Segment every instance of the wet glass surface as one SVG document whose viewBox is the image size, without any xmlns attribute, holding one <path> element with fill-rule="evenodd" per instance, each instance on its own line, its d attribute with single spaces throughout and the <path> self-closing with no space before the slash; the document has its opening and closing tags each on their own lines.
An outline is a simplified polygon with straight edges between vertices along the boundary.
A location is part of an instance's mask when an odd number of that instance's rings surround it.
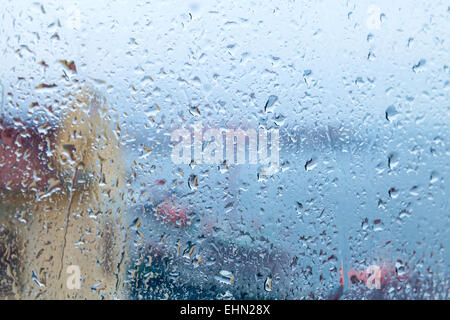
<svg viewBox="0 0 450 320">
<path fill-rule="evenodd" d="M 1 102 L 0 119 L 0 299 L 449 299 L 449 258 L 446 252 L 449 243 L 450 133 L 450 6 L 444 1 L 319 1 L 312 3 L 285 1 L 218 2 L 210 1 L 0 1 Z"/>
</svg>

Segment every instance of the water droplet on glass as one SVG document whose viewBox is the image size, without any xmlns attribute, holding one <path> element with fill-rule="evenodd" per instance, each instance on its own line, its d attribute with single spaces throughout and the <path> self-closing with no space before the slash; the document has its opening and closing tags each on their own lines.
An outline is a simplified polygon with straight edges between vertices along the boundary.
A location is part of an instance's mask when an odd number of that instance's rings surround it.
<svg viewBox="0 0 450 320">
<path fill-rule="evenodd" d="M 229 271 L 223 270 L 221 270 L 215 277 L 216 280 L 222 283 L 230 285 L 234 283 L 235 279 L 233 274 Z"/>
<path fill-rule="evenodd" d="M 268 112 L 271 110 L 267 110 L 272 107 L 278 99 L 278 97 L 274 95 L 270 95 L 264 107 L 264 111 Z"/>
<path fill-rule="evenodd" d="M 268 292 L 272 291 L 272 279 L 270 276 L 266 278 L 264 284 L 264 290 Z"/>
</svg>

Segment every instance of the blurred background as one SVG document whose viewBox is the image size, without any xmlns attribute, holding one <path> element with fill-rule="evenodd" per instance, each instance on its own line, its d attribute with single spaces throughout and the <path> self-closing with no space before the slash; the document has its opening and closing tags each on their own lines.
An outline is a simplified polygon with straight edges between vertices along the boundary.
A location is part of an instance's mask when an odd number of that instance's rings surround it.
<svg viewBox="0 0 450 320">
<path fill-rule="evenodd" d="M 0 216 L 0 297 L 8 299 L 83 298 L 142 299 L 449 299 L 449 258 L 446 250 L 449 243 L 450 134 L 450 5 L 445 1 L 287 1 L 52 1 L 0 0 L 1 103 Z M 172 160 L 171 132 L 179 128 L 192 128 L 196 121 L 209 128 L 279 129 L 279 172 L 265 175 L 262 164 L 237 164 L 227 161 L 217 164 L 175 164 Z M 65 271 L 72 265 L 78 266 L 79 274 Z"/>
</svg>

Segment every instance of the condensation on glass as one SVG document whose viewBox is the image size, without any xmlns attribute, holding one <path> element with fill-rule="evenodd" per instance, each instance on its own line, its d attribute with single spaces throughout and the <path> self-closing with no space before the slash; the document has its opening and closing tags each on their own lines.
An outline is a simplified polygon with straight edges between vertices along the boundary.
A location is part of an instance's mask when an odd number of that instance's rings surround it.
<svg viewBox="0 0 450 320">
<path fill-rule="evenodd" d="M 449 258 L 446 252 L 449 241 L 450 133 L 450 8 L 445 1 L 428 2 L 392 1 L 325 1 L 310 3 L 290 1 L 219 2 L 201 1 L 24 1 L 3 0 L 0 4 L 0 90 L 0 299 L 449 299 Z"/>
</svg>

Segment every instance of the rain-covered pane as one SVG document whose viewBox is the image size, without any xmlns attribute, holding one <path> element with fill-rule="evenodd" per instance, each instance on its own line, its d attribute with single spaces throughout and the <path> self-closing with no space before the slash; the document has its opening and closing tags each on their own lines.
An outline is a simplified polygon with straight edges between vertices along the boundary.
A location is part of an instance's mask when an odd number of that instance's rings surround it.
<svg viewBox="0 0 450 320">
<path fill-rule="evenodd" d="M 0 299 L 449 299 L 449 259 L 450 119 L 450 7 L 447 1 L 214 1 L 188 0 L 152 1 L 100 1 L 0 0 Z"/>
</svg>

